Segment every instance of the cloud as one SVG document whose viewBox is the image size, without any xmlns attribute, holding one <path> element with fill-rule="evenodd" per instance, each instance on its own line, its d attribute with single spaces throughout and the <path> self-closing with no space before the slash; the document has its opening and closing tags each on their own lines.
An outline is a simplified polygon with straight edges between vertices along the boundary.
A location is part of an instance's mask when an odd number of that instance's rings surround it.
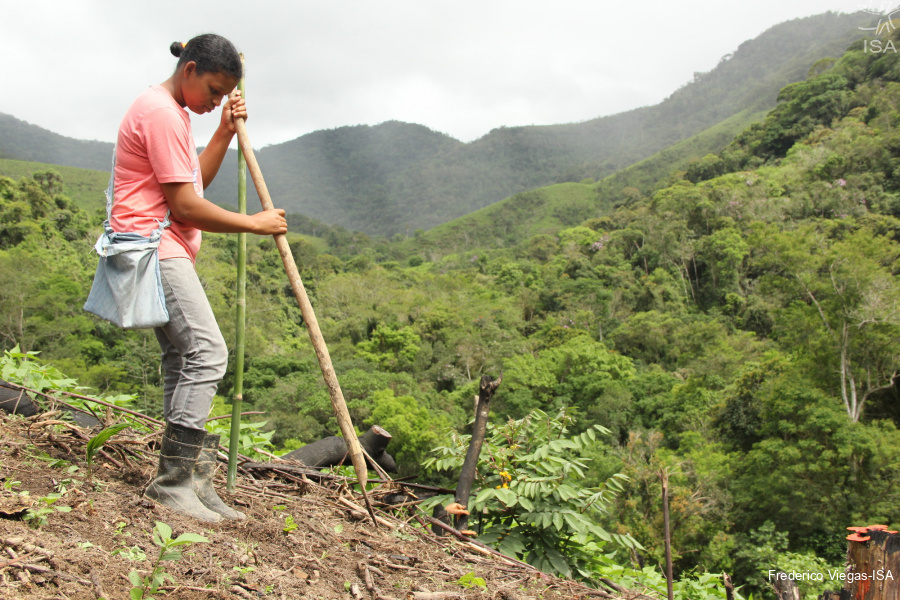
<svg viewBox="0 0 900 600">
<path fill-rule="evenodd" d="M 109 1 L 36 1 L 6 3 L 0 37 L 7 91 L 0 98 L 0 110 L 70 137 L 113 141 L 119 120 L 131 102 L 146 86 L 166 80 L 175 65 L 167 45 L 210 30 L 230 38 L 247 55 L 247 92 L 252 138 L 256 145 L 278 143 L 318 129 L 358 124 L 375 124 L 392 119 L 419 123 L 469 142 L 496 127 L 580 121 L 659 102 L 693 77 L 693 72 L 713 69 L 719 58 L 778 22 L 829 10 L 854 11 L 865 7 L 856 0 L 763 0 L 753 3 L 723 3 L 710 0 L 608 3 L 595 0 L 458 0 L 450 4 L 417 0 L 265 0 L 252 4 L 233 0 L 180 2 L 161 0 L 152 5 Z M 193 117 L 197 142 L 209 138 L 217 123 L 216 116 Z"/>
</svg>

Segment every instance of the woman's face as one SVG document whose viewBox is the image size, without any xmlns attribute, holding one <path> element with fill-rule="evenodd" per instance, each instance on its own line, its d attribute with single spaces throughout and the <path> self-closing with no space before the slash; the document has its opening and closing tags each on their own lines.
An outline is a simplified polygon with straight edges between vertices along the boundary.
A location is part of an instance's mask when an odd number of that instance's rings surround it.
<svg viewBox="0 0 900 600">
<path fill-rule="evenodd" d="M 191 61 L 186 64 L 183 72 L 184 76 L 181 89 L 184 105 L 194 113 L 201 114 L 211 112 L 220 105 L 225 97 L 237 86 L 238 80 L 224 73 L 207 72 L 198 76 L 195 63 Z"/>
</svg>

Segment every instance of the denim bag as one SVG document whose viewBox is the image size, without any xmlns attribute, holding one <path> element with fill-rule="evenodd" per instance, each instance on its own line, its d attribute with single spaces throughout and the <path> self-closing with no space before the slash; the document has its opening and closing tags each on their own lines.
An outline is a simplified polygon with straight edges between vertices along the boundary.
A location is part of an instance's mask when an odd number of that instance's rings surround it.
<svg viewBox="0 0 900 600">
<path fill-rule="evenodd" d="M 159 269 L 158 246 L 163 232 L 170 224 L 168 211 L 163 222 L 147 238 L 135 232 L 116 232 L 110 227 L 111 212 L 114 194 L 115 149 L 113 155 L 113 170 L 106 193 L 107 203 L 107 220 L 103 223 L 104 229 L 94 247 L 99 259 L 91 290 L 83 309 L 126 329 L 154 328 L 166 324 L 169 320 Z"/>
</svg>

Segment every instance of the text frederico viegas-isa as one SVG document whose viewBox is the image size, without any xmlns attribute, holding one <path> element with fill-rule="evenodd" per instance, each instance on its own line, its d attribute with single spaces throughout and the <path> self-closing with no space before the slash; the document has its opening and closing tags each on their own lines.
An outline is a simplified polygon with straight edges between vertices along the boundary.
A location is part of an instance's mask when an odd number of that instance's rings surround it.
<svg viewBox="0 0 900 600">
<path fill-rule="evenodd" d="M 836 569 L 833 570 L 829 569 L 826 573 L 805 571 L 801 572 L 794 571 L 790 572 L 782 572 L 774 570 L 769 570 L 768 575 L 769 581 L 778 580 L 809 581 L 815 581 L 819 582 L 827 580 L 845 582 L 866 581 L 892 581 L 896 578 L 890 569 L 875 569 L 863 572 L 847 571 Z"/>
</svg>

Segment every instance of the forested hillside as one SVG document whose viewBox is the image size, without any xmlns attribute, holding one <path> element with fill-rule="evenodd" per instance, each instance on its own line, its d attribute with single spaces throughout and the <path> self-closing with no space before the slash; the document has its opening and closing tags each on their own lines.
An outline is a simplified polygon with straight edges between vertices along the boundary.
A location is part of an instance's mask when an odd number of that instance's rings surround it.
<svg viewBox="0 0 900 600">
<path fill-rule="evenodd" d="M 410 234 L 413 230 L 430 228 L 493 203 L 519 191 L 563 181 L 579 181 L 587 177 L 601 178 L 745 110 L 757 111 L 770 109 L 781 86 L 804 78 L 811 64 L 823 56 L 838 56 L 862 32 L 857 28 L 873 18 L 869 14 L 841 15 L 830 13 L 779 24 L 755 39 L 743 43 L 710 73 L 696 73 L 695 78 L 660 104 L 581 123 L 498 128 L 472 143 L 455 145 L 433 132 L 433 148 L 422 146 L 411 163 L 394 162 L 393 156 L 418 133 L 409 126 L 386 124 L 373 128 L 343 128 L 304 136 L 294 141 L 261 149 L 258 156 L 268 175 L 270 192 L 287 208 L 336 225 L 373 234 Z M 360 134 L 351 145 L 343 145 L 354 129 Z M 305 152 L 317 157 L 317 161 L 302 160 Z M 233 192 L 218 188 L 224 197 L 234 197 Z"/>
<path fill-rule="evenodd" d="M 435 482 L 453 481 L 480 376 L 504 374 L 492 404 L 492 437 L 479 474 L 476 507 L 485 509 L 473 523 L 483 538 L 546 569 L 588 579 L 603 576 L 630 583 L 653 579 L 633 567 L 663 563 L 660 471 L 668 473 L 677 576 L 700 585 L 702 573 L 731 573 L 744 596 L 768 598 L 768 569 L 820 572 L 842 568 L 847 525 L 900 524 L 895 484 L 900 480 L 900 179 L 900 55 L 868 52 L 860 41 L 836 62 L 819 63 L 806 80 L 783 87 L 776 108 L 719 152 L 696 158 L 654 185 L 625 186 L 617 197 L 608 181 L 559 184 L 512 197 L 504 212 L 536 215 L 532 220 L 473 218 L 451 235 L 424 234 L 401 244 L 304 221 L 306 230 L 323 229 L 323 238 L 292 234 L 291 241 L 357 428 L 378 423 L 395 435 L 390 447 L 404 474 Z M 72 378 L 110 395 L 133 393 L 138 408 L 158 414 L 161 396 L 156 343 L 151 332 L 122 332 L 81 312 L 96 260 L 89 253 L 97 227 L 63 195 L 57 178 L 43 172 L 34 178 L 0 179 L 0 345 L 31 350 Z M 271 240 L 257 238 L 250 243 L 245 409 L 261 411 L 278 448 L 291 448 L 337 431 L 328 396 Z M 235 238 L 207 234 L 197 267 L 227 340 L 233 340 Z M 215 413 L 225 412 L 234 373 L 229 370 Z M 801 581 L 808 596 L 840 585 Z M 626 533 L 642 546 L 630 549 Z M 684 600 L 705 597 L 684 591 Z"/>
<path fill-rule="evenodd" d="M 864 33 L 858 28 L 874 18 L 865 11 L 849 15 L 829 13 L 776 25 L 755 39 L 742 43 L 709 73 L 696 73 L 694 79 L 659 104 L 584 122 L 547 126 L 500 127 L 467 145 L 419 125 L 396 122 L 317 131 L 285 143 L 263 148 L 257 153 L 277 206 L 335 225 L 372 234 L 409 236 L 417 229 L 427 229 L 469 213 L 521 191 L 560 182 L 602 178 L 741 113 L 753 115 L 772 108 L 779 88 L 804 78 L 811 65 L 824 56 L 839 56 L 852 40 Z M 108 171 L 111 144 L 71 140 L 0 114 L 0 157 Z M 236 179 L 220 175 L 209 189 L 207 196 L 223 206 L 236 206 Z M 222 175 L 235 173 L 236 155 L 233 151 L 227 159 Z M 259 202 L 251 191 L 250 207 L 255 208 Z M 667 42 L 659 38 L 661 52 Z"/>
</svg>

